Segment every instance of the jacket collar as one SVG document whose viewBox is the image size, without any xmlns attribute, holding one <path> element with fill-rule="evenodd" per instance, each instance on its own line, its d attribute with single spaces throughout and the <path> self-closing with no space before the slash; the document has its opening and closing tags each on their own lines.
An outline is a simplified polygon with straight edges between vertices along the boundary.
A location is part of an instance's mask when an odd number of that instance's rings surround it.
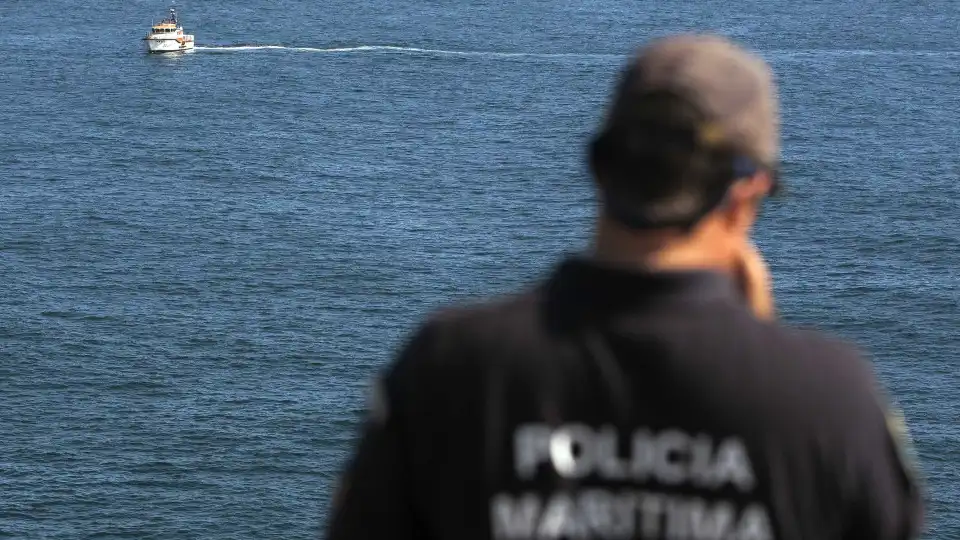
<svg viewBox="0 0 960 540">
<path fill-rule="evenodd" d="M 613 316 L 638 312 L 678 304 L 695 305 L 723 301 L 736 302 L 738 295 L 734 283 L 728 276 L 718 271 L 706 270 L 657 271 L 609 266 L 582 256 L 570 256 L 561 261 L 547 281 L 544 289 L 547 312 L 549 316 L 558 316 L 562 319 L 586 320 L 603 319 Z"/>
</svg>

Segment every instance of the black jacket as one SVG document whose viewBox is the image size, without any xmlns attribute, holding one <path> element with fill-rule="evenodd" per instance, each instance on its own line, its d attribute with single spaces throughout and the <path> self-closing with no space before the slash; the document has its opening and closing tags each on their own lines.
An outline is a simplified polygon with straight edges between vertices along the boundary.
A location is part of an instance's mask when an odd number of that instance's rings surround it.
<svg viewBox="0 0 960 540">
<path fill-rule="evenodd" d="M 430 318 L 418 331 L 376 385 L 361 440 L 334 498 L 326 532 L 329 539 L 634 538 L 695 539 L 855 539 L 888 540 L 916 538 L 922 525 L 923 508 L 907 443 L 884 402 L 868 364 L 851 345 L 814 333 L 759 321 L 746 310 L 728 279 L 709 272 L 640 274 L 571 259 L 534 290 L 495 302 L 453 309 Z"/>
</svg>

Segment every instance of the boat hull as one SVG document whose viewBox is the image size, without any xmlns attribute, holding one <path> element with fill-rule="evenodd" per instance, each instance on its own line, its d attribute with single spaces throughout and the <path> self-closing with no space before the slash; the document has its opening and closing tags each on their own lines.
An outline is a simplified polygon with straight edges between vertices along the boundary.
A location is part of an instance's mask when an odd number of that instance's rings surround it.
<svg viewBox="0 0 960 540">
<path fill-rule="evenodd" d="M 165 39 L 145 38 L 144 43 L 146 51 L 150 53 L 162 53 L 185 52 L 195 49 L 195 45 L 193 39 L 186 39 L 181 42 L 175 39 Z"/>
</svg>

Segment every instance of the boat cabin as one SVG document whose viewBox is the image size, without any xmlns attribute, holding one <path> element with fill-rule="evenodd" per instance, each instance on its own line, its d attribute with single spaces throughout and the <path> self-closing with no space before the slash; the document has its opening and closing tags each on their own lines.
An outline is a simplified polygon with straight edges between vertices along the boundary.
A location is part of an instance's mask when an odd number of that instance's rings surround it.
<svg viewBox="0 0 960 540">
<path fill-rule="evenodd" d="M 163 23 L 152 26 L 152 33 L 173 33 L 177 31 L 177 27 L 174 24 Z"/>
<path fill-rule="evenodd" d="M 152 27 L 152 33 L 173 33 L 177 31 L 178 20 L 175 9 L 171 7 L 169 16 Z"/>
</svg>

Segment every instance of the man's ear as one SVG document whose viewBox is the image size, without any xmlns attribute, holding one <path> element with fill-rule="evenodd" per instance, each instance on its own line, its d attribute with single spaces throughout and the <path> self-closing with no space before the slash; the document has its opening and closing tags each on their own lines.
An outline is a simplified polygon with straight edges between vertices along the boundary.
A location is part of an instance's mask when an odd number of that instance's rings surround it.
<svg viewBox="0 0 960 540">
<path fill-rule="evenodd" d="M 758 201 L 769 194 L 773 187 L 773 181 L 769 173 L 765 171 L 760 171 L 749 177 L 737 180 L 730 188 L 729 193 L 730 200 Z"/>
<path fill-rule="evenodd" d="M 727 196 L 727 203 L 725 207 L 725 218 L 729 226 L 737 231 L 746 232 L 752 227 L 757 217 L 760 204 L 762 200 L 771 190 L 773 186 L 772 178 L 765 170 L 748 177 L 737 181 L 731 186 Z"/>
</svg>

